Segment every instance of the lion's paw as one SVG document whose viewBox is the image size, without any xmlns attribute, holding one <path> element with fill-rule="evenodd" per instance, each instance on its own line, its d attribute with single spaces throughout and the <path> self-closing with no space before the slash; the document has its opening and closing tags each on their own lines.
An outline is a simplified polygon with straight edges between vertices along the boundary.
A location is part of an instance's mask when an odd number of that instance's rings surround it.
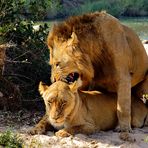
<svg viewBox="0 0 148 148">
<path fill-rule="evenodd" d="M 133 133 L 133 129 L 132 131 L 131 127 L 128 127 L 120 128 L 120 126 L 117 126 L 114 130 L 114 132 L 122 132 Z"/>
<path fill-rule="evenodd" d="M 121 140 L 131 142 L 135 142 L 137 140 L 131 136 L 130 135 L 128 132 L 121 132 L 119 137 L 120 137 Z"/>
<path fill-rule="evenodd" d="M 61 130 L 60 130 L 54 134 L 57 136 L 60 137 L 68 137 L 72 135 L 65 130 L 63 129 Z"/>
</svg>

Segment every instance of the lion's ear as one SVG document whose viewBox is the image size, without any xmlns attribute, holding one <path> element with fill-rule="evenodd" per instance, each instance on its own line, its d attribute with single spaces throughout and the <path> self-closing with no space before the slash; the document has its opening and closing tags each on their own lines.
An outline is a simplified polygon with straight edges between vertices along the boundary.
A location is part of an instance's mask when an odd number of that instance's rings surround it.
<svg viewBox="0 0 148 148">
<path fill-rule="evenodd" d="M 73 32 L 70 39 L 68 41 L 68 45 L 78 44 L 76 43 L 78 43 L 78 39 L 76 34 L 74 33 L 76 32 Z"/>
<path fill-rule="evenodd" d="M 46 85 L 42 82 L 40 82 L 39 85 L 39 92 L 42 96 L 43 94 L 46 90 L 47 90 L 49 86 Z"/>
</svg>

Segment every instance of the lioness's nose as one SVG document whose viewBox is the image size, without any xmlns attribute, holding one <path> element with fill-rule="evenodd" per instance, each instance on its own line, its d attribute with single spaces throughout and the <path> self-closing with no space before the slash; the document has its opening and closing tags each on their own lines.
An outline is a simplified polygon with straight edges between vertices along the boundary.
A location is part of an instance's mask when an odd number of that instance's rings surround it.
<svg viewBox="0 0 148 148">
<path fill-rule="evenodd" d="M 55 112 L 52 116 L 53 119 L 56 120 L 60 117 L 59 116 L 58 112 Z"/>
</svg>

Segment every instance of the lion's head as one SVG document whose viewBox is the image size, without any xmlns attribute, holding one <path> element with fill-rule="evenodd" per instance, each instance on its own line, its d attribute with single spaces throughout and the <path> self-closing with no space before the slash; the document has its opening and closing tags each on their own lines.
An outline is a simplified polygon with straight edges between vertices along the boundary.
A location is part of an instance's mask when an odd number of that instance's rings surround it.
<svg viewBox="0 0 148 148">
<path fill-rule="evenodd" d="M 91 44 L 88 45 L 88 42 L 92 42 L 93 41 L 88 41 L 84 39 L 84 33 L 86 37 L 87 32 L 90 32 L 93 37 L 93 33 L 92 29 L 95 30 L 91 25 L 88 29 L 88 25 L 85 25 L 92 21 L 90 18 L 82 18 L 82 20 L 77 20 L 77 18 L 71 20 L 73 21 L 69 20 L 64 22 L 56 25 L 55 24 L 53 28 L 50 32 L 47 39 L 49 50 L 50 48 L 50 64 L 52 68 L 51 75 L 51 81 L 54 82 L 60 80 L 65 81 L 69 83 L 73 82 L 79 78 L 80 76 L 83 82 L 83 87 L 88 86 L 94 76 L 94 69 L 92 65 L 92 60 L 91 62 L 90 55 L 89 50 L 87 54 L 86 49 L 90 49 L 86 46 L 93 46 L 95 45 Z M 94 54 L 94 52 L 92 56 L 96 55 Z M 87 26 L 86 28 L 84 27 Z"/>
<path fill-rule="evenodd" d="M 61 81 L 57 81 L 50 86 L 48 86 L 40 82 L 39 87 L 39 91 L 43 98 L 46 106 L 46 114 L 48 115 L 50 122 L 54 127 L 59 128 L 63 126 L 66 120 L 70 118 L 70 116 L 74 109 L 76 105 L 76 98 L 74 94 L 77 91 L 78 85 L 77 86 L 73 84 L 71 85 L 66 84 L 66 83 Z"/>
</svg>

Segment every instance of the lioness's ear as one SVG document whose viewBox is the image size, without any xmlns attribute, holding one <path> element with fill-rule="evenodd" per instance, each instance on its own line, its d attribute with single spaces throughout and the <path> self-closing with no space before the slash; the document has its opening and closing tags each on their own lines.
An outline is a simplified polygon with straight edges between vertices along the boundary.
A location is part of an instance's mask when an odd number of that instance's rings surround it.
<svg viewBox="0 0 148 148">
<path fill-rule="evenodd" d="M 78 88 L 76 82 L 76 80 L 74 83 L 69 85 L 71 91 L 73 92 L 77 92 Z"/>
<path fill-rule="evenodd" d="M 73 83 L 69 85 L 71 91 L 73 92 L 77 92 L 78 88 L 82 86 L 82 81 L 79 77 L 78 80 L 77 80 Z"/>
<path fill-rule="evenodd" d="M 68 45 L 78 44 L 76 43 L 78 43 L 78 39 L 76 34 L 74 33 L 76 32 L 73 32 L 70 39 L 68 41 Z"/>
<path fill-rule="evenodd" d="M 42 82 L 40 82 L 39 85 L 39 92 L 42 96 L 43 94 L 46 90 L 47 90 L 49 86 L 46 85 Z"/>
</svg>

